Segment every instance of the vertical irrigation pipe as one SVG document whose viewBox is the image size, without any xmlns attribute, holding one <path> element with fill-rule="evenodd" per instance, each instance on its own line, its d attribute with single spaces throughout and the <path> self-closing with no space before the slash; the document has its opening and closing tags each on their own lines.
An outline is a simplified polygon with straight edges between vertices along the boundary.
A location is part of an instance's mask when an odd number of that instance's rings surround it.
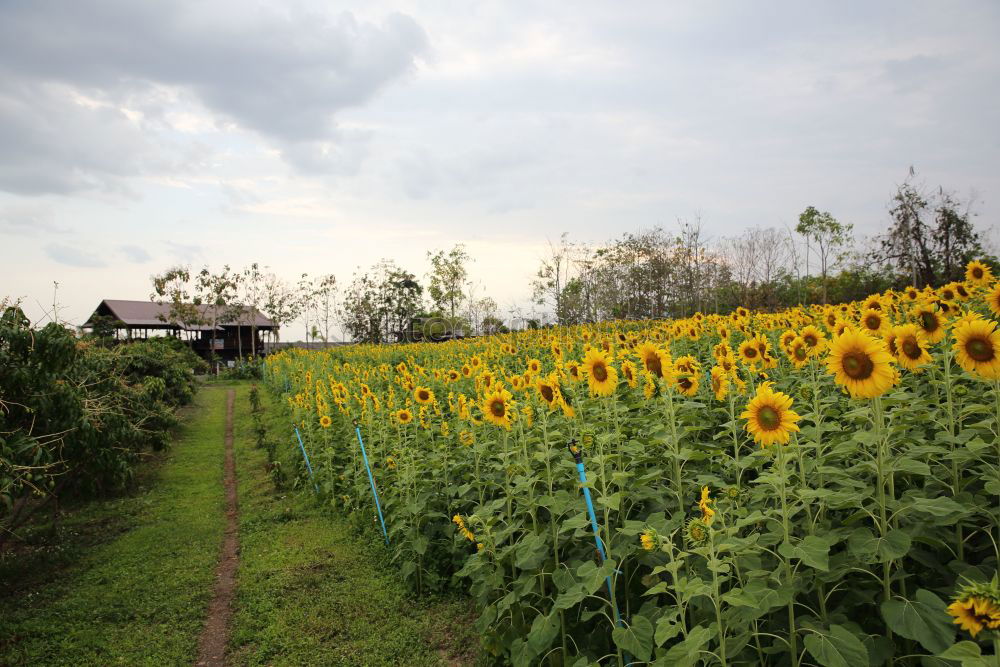
<svg viewBox="0 0 1000 667">
<path fill-rule="evenodd" d="M 352 420 L 356 431 L 357 437 L 363 457 L 368 477 L 372 491 L 376 508 L 383 532 L 387 547 L 389 544 L 389 540 L 387 533 L 376 487 L 365 448 L 360 431 L 360 427 L 357 420 Z"/>
<path fill-rule="evenodd" d="M 301 436 L 297 426 L 293 423 L 293 428 L 298 440 L 298 442 L 306 464 L 310 479 L 312 482 L 315 490 L 318 494 L 319 488 L 315 481 L 312 467 Z"/>
<path fill-rule="evenodd" d="M 597 548 L 603 564 L 607 559 L 607 555 L 599 533 L 599 528 L 589 487 L 587 485 L 587 480 L 582 457 L 582 452 L 573 439 L 567 446 L 575 461 L 579 479 L 582 489 Z M 619 628 L 623 625 L 615 597 L 610 574 L 606 579 L 610 602 L 613 606 L 615 623 Z"/>
</svg>

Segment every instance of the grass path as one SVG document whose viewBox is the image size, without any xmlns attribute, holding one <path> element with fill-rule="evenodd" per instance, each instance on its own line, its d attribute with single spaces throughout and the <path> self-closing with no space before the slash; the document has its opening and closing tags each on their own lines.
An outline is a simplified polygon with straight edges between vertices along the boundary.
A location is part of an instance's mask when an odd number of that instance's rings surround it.
<svg viewBox="0 0 1000 667">
<path fill-rule="evenodd" d="M 210 387 L 200 391 L 192 408 L 188 409 L 179 435 L 160 463 L 141 466 L 142 483 L 134 494 L 111 500 L 91 502 L 69 511 L 53 539 L 40 527 L 29 539 L 29 546 L 0 559 L 0 665 L 171 665 L 192 663 L 212 587 L 224 527 L 222 471 L 225 412 L 225 389 Z"/>
<path fill-rule="evenodd" d="M 83 503 L 66 511 L 54 529 L 42 521 L 25 532 L 25 542 L 0 557 L 0 665 L 193 665 L 214 588 L 226 521 L 223 473 L 226 397 L 230 387 L 210 385 L 201 389 L 170 450 L 140 467 L 137 490 L 122 497 Z M 310 493 L 277 494 L 267 471 L 265 452 L 254 447 L 246 383 L 236 391 L 233 440 L 238 491 L 240 556 L 232 618 L 228 619 L 228 663 L 240 665 L 466 665 L 475 662 L 477 642 L 467 601 L 415 602 L 407 597 L 390 565 L 382 561 L 381 543 L 357 540 L 344 524 L 328 515 Z"/>
<path fill-rule="evenodd" d="M 478 643 L 467 601 L 414 602 L 406 597 L 400 579 L 381 558 L 381 541 L 367 543 L 354 538 L 345 524 L 327 515 L 308 492 L 297 491 L 283 496 L 276 495 L 266 468 L 266 453 L 254 446 L 247 391 L 238 394 L 235 442 L 239 485 L 241 558 L 230 654 L 236 665 L 401 665 L 415 666 L 474 664 Z M 278 419 L 275 430 L 287 431 Z M 288 432 L 288 447 L 294 447 Z"/>
</svg>

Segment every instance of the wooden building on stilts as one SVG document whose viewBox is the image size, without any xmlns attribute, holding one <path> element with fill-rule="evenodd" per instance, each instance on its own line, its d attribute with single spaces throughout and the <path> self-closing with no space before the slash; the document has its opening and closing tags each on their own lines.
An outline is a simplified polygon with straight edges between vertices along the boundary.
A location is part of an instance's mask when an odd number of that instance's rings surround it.
<svg viewBox="0 0 1000 667">
<path fill-rule="evenodd" d="M 99 331 L 121 342 L 141 340 L 164 335 L 173 336 L 188 342 L 194 351 L 204 358 L 226 361 L 248 356 L 255 351 L 258 356 L 264 354 L 265 342 L 272 343 L 277 339 L 277 326 L 259 311 L 232 305 L 220 306 L 183 304 L 178 308 L 169 303 L 122 300 L 103 300 L 83 326 L 84 330 Z"/>
</svg>

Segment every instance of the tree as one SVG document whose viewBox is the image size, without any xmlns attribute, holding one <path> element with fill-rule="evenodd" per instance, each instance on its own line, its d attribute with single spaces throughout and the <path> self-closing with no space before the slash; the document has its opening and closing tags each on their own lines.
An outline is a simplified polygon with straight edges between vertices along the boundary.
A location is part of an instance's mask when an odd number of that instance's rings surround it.
<svg viewBox="0 0 1000 667">
<path fill-rule="evenodd" d="M 799 217 L 799 223 L 795 228 L 798 233 L 807 239 L 812 245 L 807 244 L 807 259 L 811 250 L 816 255 L 820 263 L 822 298 L 822 304 L 828 303 L 828 274 L 830 269 L 841 257 L 842 250 L 851 243 L 853 225 L 840 223 L 828 212 L 819 212 L 814 206 L 808 206 Z"/>
<path fill-rule="evenodd" d="M 542 259 L 535 279 L 532 283 L 534 301 L 540 306 L 548 305 L 558 317 L 563 287 L 568 277 L 570 260 L 571 245 L 568 241 L 568 233 L 564 232 L 561 236 L 558 244 L 549 243 L 549 256 Z"/>
<path fill-rule="evenodd" d="M 195 283 L 197 291 L 197 302 L 206 306 L 206 323 L 211 325 L 209 350 L 211 359 L 215 358 L 215 347 L 216 333 L 219 321 L 227 314 L 227 310 L 234 299 L 237 287 L 229 266 L 225 264 L 219 273 L 212 273 L 207 266 L 202 268 L 197 275 Z"/>
<path fill-rule="evenodd" d="M 315 277 L 313 285 L 315 315 L 314 316 L 314 329 L 318 330 L 318 335 L 327 345 L 331 339 L 330 331 L 332 323 L 336 320 L 336 304 L 337 284 L 336 277 L 332 274 Z"/>
<path fill-rule="evenodd" d="M 179 265 L 167 269 L 161 274 L 150 276 L 153 284 L 153 292 L 150 296 L 150 300 L 160 305 L 170 304 L 167 315 L 159 314 L 158 319 L 163 322 L 172 324 L 177 327 L 186 329 L 204 324 L 202 312 L 198 306 L 201 302 L 196 298 L 192 297 L 191 273 L 188 267 Z M 189 337 L 189 343 L 193 343 Z"/>
<path fill-rule="evenodd" d="M 257 337 L 257 315 L 262 305 L 265 294 L 265 276 L 261 271 L 259 265 L 255 262 L 243 270 L 239 283 L 240 287 L 240 303 L 250 314 L 251 340 L 251 354 L 256 357 L 257 353 L 256 347 Z"/>
<path fill-rule="evenodd" d="M 263 308 L 275 326 L 275 341 L 280 340 L 280 330 L 281 326 L 288 324 L 295 320 L 300 314 L 299 310 L 301 302 L 295 290 L 291 288 L 281 279 L 277 275 L 270 273 L 265 276 L 263 284 Z"/>
<path fill-rule="evenodd" d="M 358 271 L 346 289 L 339 307 L 340 320 L 346 332 L 357 342 L 383 343 L 406 335 L 416 314 L 421 310 L 423 289 L 415 279 L 415 275 L 399 267 L 391 260 L 383 260 L 364 273 Z"/>
<path fill-rule="evenodd" d="M 451 319 L 455 318 L 457 310 L 461 305 L 465 297 L 464 288 L 468 274 L 466 264 L 470 258 L 463 245 L 457 244 L 446 254 L 444 250 L 439 250 L 434 253 L 428 252 L 427 256 L 431 263 L 431 271 L 428 275 L 429 280 L 428 293 L 435 307 L 443 312 L 448 312 Z"/>
<path fill-rule="evenodd" d="M 970 204 L 959 202 L 954 195 L 939 187 L 935 194 L 930 195 L 912 182 L 916 174 L 911 167 L 908 178 L 898 187 L 891 200 L 890 216 L 894 220 L 886 233 L 878 237 L 876 247 L 869 254 L 870 260 L 881 264 L 898 275 L 900 283 L 907 282 L 918 288 L 924 285 L 938 286 L 949 281 L 961 279 L 965 264 L 972 259 L 982 256 L 983 250 L 979 233 L 974 229 Z"/>
<path fill-rule="evenodd" d="M 972 260 L 981 258 L 985 254 L 982 246 L 980 234 L 976 232 L 971 220 L 971 204 L 959 202 L 954 195 L 939 188 L 937 200 L 934 210 L 934 227 L 931 234 L 934 248 L 934 253 L 939 271 L 939 278 L 942 283 L 964 280 L 965 267 Z"/>
</svg>

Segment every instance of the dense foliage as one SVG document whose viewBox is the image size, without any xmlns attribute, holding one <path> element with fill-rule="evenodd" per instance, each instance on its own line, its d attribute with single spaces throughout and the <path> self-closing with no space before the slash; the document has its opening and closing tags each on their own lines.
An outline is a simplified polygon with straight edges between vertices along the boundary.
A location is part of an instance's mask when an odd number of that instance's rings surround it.
<svg viewBox="0 0 1000 667">
<path fill-rule="evenodd" d="M 0 319 L 0 515 L 8 531 L 24 516 L 32 498 L 43 501 L 66 493 L 94 493 L 123 487 L 131 477 L 134 464 L 142 450 L 163 448 L 166 444 L 168 429 L 175 425 L 174 409 L 191 401 L 195 387 L 193 371 L 204 364 L 179 341 L 167 338 L 105 348 L 99 339 L 80 340 L 71 331 L 53 322 L 36 330 L 18 307 L 6 307 Z"/>
<path fill-rule="evenodd" d="M 477 624 L 491 652 L 518 665 L 603 663 L 817 665 L 952 664 L 939 656 L 985 666 L 989 640 L 1000 635 L 1000 593 L 996 579 L 1000 522 L 1000 287 L 984 264 L 973 263 L 965 281 L 940 288 L 876 294 L 860 302 L 763 314 L 740 309 L 730 315 L 561 328 L 436 345 L 360 346 L 313 353 L 290 351 L 269 359 L 265 374 L 272 389 L 283 394 L 309 449 L 320 489 L 327 501 L 382 538 L 353 421 L 360 427 L 387 524 L 388 542 L 402 574 L 420 592 L 458 582 L 472 592 L 482 612 Z M 596 511 L 589 517 L 574 457 L 583 463 Z"/>
</svg>

